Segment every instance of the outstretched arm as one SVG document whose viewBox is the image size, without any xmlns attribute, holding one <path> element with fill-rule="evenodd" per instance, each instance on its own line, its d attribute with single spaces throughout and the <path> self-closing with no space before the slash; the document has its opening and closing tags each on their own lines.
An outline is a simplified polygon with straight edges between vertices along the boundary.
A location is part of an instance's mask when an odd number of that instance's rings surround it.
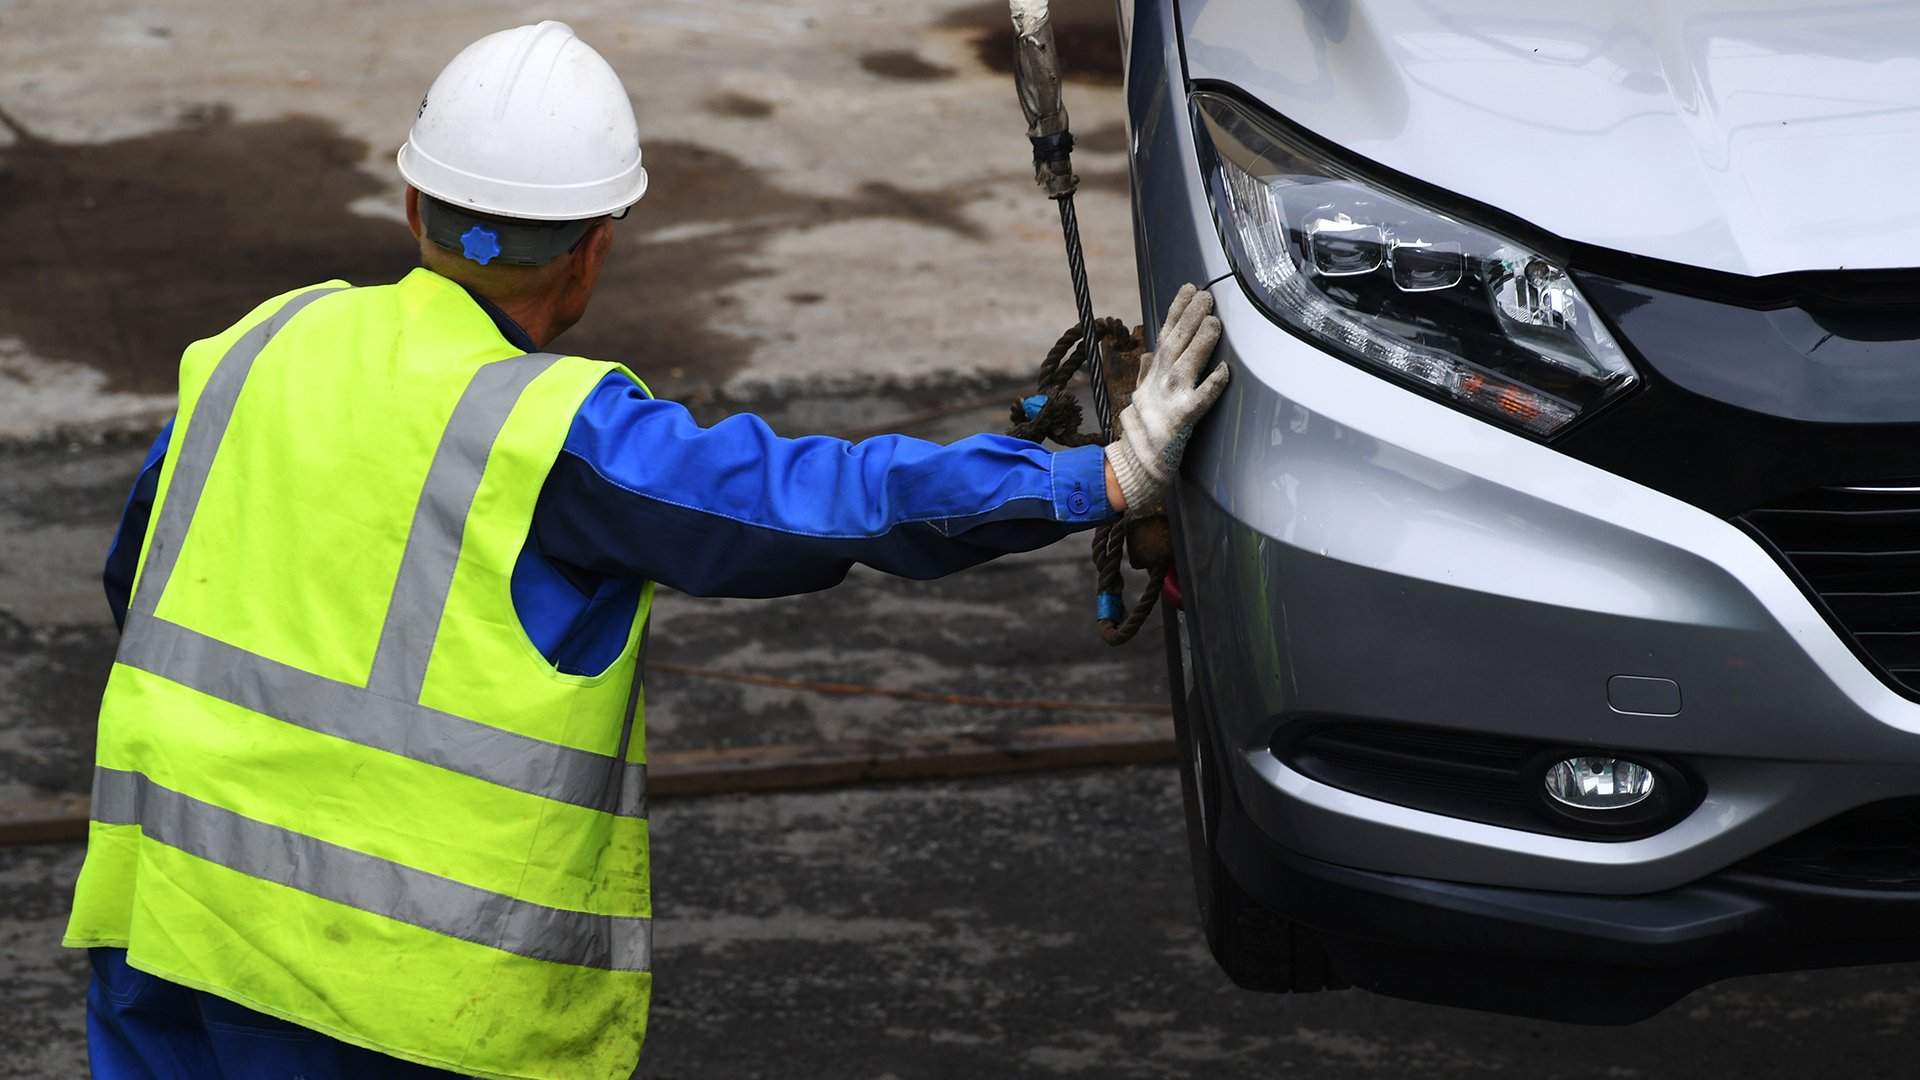
<svg viewBox="0 0 1920 1080">
<path fill-rule="evenodd" d="M 1035 549 L 1116 515 L 1108 500 L 1109 472 L 1098 447 L 1051 453 L 1032 443 L 996 435 L 977 435 L 946 446 L 904 436 L 883 436 L 854 443 L 828 437 L 780 438 L 760 418 L 742 414 L 703 428 L 678 404 L 654 399 L 617 374 L 588 395 L 546 484 L 535 519 L 536 541 L 546 557 L 606 576 L 643 577 L 698 596 L 772 596 L 814 591 L 838 583 L 856 562 L 913 579 L 941 576 L 1011 552 Z"/>
<path fill-rule="evenodd" d="M 1220 333 L 1210 294 L 1188 285 L 1173 302 L 1113 445 L 1050 453 L 1036 444 L 995 435 L 977 435 L 946 446 L 894 434 L 854 443 L 826 437 L 781 439 L 756 417 L 743 414 L 703 429 L 677 404 L 653 399 L 623 376 L 610 376 L 587 397 L 543 491 L 534 525 L 537 547 L 548 558 L 601 576 L 646 578 L 695 595 L 758 597 L 808 592 L 838 584 L 856 562 L 914 579 L 941 576 L 1007 553 L 1042 547 L 1071 532 L 1111 519 L 1131 504 L 1142 513 L 1158 507 L 1193 427 L 1224 391 L 1228 374 L 1224 364 L 1200 378 Z"/>
</svg>

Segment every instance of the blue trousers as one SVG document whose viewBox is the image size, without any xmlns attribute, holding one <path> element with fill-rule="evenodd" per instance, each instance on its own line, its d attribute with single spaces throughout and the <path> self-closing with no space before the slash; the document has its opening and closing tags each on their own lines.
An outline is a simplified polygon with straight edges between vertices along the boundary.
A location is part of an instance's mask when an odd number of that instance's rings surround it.
<svg viewBox="0 0 1920 1080">
<path fill-rule="evenodd" d="M 89 951 L 94 975 L 87 995 L 88 1043 L 93 1076 L 99 1080 L 341 1080 L 390 1077 L 405 1080 L 451 1077 L 455 1074 L 400 1061 L 242 1007 L 214 995 L 178 986 L 128 966 L 124 949 L 96 948 Z"/>
</svg>

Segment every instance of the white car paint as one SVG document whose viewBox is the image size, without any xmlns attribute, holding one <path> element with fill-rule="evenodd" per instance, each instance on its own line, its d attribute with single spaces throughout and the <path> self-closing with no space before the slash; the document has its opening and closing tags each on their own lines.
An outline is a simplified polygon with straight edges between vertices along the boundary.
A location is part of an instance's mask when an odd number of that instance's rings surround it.
<svg viewBox="0 0 1920 1080">
<path fill-rule="evenodd" d="M 1231 83 L 1293 122 L 1344 148 L 1424 181 L 1507 211 L 1567 240 L 1752 277 L 1799 270 L 1920 267 L 1920 5 L 1902 2 L 1840 4 L 1757 0 L 1547 0 L 1522 5 L 1505 1 L 1180 0 L 1189 77 Z"/>
</svg>

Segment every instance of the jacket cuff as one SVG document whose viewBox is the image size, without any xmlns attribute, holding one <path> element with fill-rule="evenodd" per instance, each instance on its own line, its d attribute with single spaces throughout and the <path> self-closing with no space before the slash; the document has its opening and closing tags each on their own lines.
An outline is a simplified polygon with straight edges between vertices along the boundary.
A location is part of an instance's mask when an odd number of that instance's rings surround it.
<svg viewBox="0 0 1920 1080">
<path fill-rule="evenodd" d="M 1067 523 L 1105 522 L 1117 515 L 1106 498 L 1106 460 L 1101 448 L 1096 446 L 1084 446 L 1052 454 L 1051 485 L 1053 509 L 1056 520 Z"/>
</svg>

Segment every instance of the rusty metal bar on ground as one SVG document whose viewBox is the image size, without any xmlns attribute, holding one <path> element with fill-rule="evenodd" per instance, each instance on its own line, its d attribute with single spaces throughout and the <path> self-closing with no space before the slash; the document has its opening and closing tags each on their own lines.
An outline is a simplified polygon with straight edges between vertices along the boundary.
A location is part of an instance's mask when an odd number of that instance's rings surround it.
<svg viewBox="0 0 1920 1080">
<path fill-rule="evenodd" d="M 1015 731 L 683 751 L 655 754 L 648 766 L 648 799 L 814 790 L 883 782 L 924 781 L 1170 762 L 1176 757 L 1170 720 L 1146 719 L 1036 726 Z M 69 795 L 43 799 L 0 803 L 0 848 L 84 840 L 87 831 L 88 801 L 85 796 Z"/>
<path fill-rule="evenodd" d="M 44 799 L 9 802 L 0 802 L 0 847 L 22 846 L 29 844 L 75 841 L 83 839 L 86 834 L 89 799 L 85 796 L 70 795 Z"/>
<path fill-rule="evenodd" d="M 1046 699 L 1006 699 L 940 692 L 899 689 L 829 681 L 799 680 L 781 677 L 712 669 L 672 663 L 654 662 L 648 665 L 648 672 L 674 674 L 756 686 L 842 696 L 871 696 L 933 704 L 1016 710 L 1080 712 L 1166 716 L 1169 708 L 1160 705 L 1141 703 L 1089 702 Z"/>
</svg>

